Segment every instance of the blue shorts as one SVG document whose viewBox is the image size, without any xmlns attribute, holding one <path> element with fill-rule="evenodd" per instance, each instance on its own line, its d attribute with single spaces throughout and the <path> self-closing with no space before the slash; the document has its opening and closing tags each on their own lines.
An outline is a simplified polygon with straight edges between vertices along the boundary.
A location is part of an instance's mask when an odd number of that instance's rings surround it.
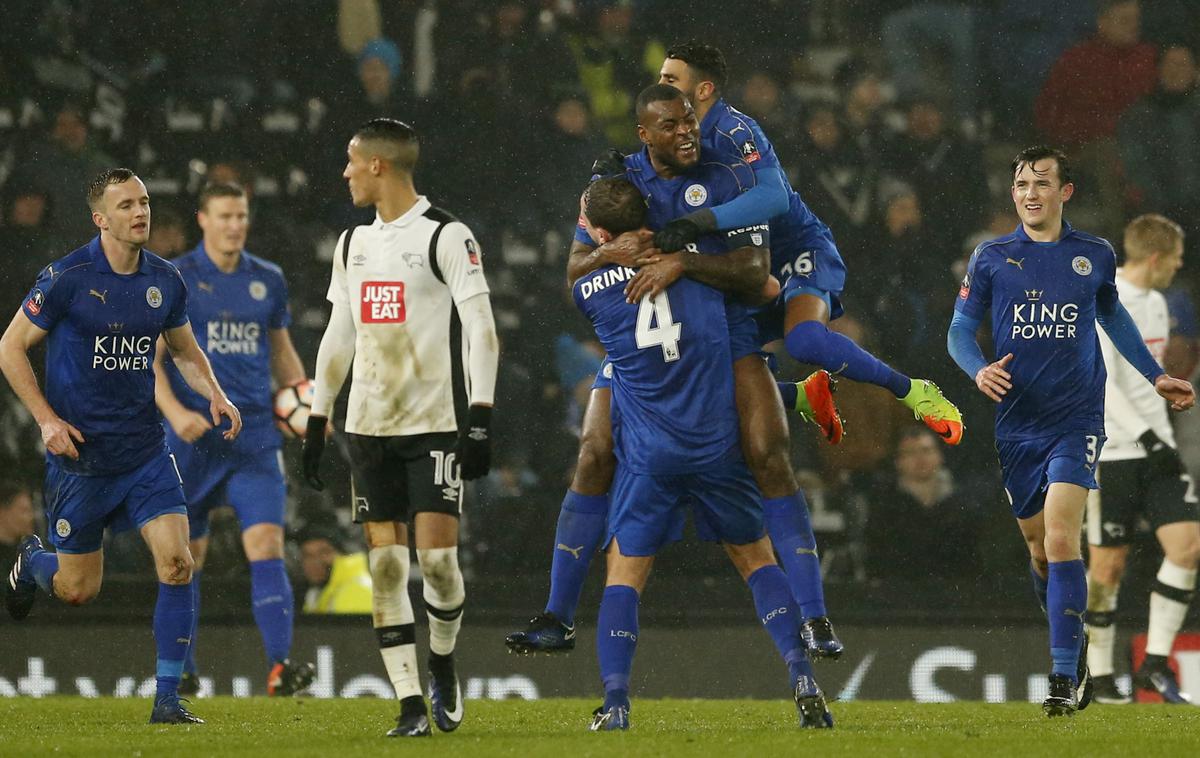
<svg viewBox="0 0 1200 758">
<path fill-rule="evenodd" d="M 117 532 L 140 527 L 163 514 L 186 514 L 187 510 L 178 470 L 173 457 L 165 447 L 162 451 L 134 470 L 115 475 L 95 476 L 82 476 L 67 472 L 52 462 L 48 462 L 45 477 L 45 498 L 50 540 L 58 552 L 73 554 L 91 553 L 101 549 L 105 527 Z"/>
<path fill-rule="evenodd" d="M 1044 509 L 1045 494 L 1049 484 L 1058 482 L 1075 484 L 1090 489 L 1100 489 L 1095 477 L 1096 463 L 1106 438 L 1100 430 L 1091 432 L 1072 432 L 1027 440 L 997 441 L 996 446 L 1002 471 L 1003 484 L 1014 516 L 1019 519 L 1031 518 Z"/>
<path fill-rule="evenodd" d="M 846 276 L 846 266 L 828 229 L 814 230 L 803 238 L 772 248 L 772 273 L 778 277 L 782 286 L 781 300 L 785 302 L 798 294 L 812 294 L 825 299 L 832 321 L 845 313 L 839 297 L 845 288 Z"/>
<path fill-rule="evenodd" d="M 702 473 L 675 475 L 648 475 L 632 473 L 619 465 L 610 495 L 611 504 L 608 523 L 608 539 L 617 538 L 622 555 L 647 556 L 656 554 L 666 543 L 682 540 L 686 505 L 690 505 L 700 539 L 740 545 L 755 542 L 765 534 L 760 491 L 744 462 L 724 465 Z"/>
<path fill-rule="evenodd" d="M 234 508 L 242 530 L 262 522 L 283 526 L 286 491 L 281 454 L 279 448 L 267 448 L 251 452 L 235 449 L 234 445 L 222 438 L 219 430 L 210 431 L 193 444 L 187 444 L 168 430 L 167 440 L 178 462 L 187 504 L 191 540 L 207 536 L 209 525 L 209 514 L 212 509 L 227 505 Z"/>
</svg>

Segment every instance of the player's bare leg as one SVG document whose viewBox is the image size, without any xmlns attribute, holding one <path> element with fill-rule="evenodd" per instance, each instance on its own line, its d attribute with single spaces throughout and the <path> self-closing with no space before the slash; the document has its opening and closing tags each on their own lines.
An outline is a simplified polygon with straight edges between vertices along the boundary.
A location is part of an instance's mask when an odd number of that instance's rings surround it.
<svg viewBox="0 0 1200 758">
<path fill-rule="evenodd" d="M 1088 548 L 1088 609 L 1087 616 L 1089 672 L 1094 684 L 1094 699 L 1100 704 L 1121 704 L 1131 702 L 1131 697 L 1119 691 L 1114 680 L 1113 651 L 1116 633 L 1115 621 L 1120 585 L 1125 569 L 1128 552 L 1128 545 L 1104 546 L 1090 544 Z"/>
<path fill-rule="evenodd" d="M 544 611 L 533 617 L 525 629 L 507 635 L 505 642 L 510 651 L 523 654 L 568 652 L 575 647 L 574 615 L 591 560 L 606 536 L 608 497 L 616 465 L 611 431 L 611 390 L 605 386 L 591 390 L 582 423 L 580 446 L 572 482 L 559 514 L 552 562 L 550 594 Z"/>
<path fill-rule="evenodd" d="M 458 560 L 458 518 L 449 514 L 432 512 L 419 512 L 414 516 L 415 543 L 417 555 L 423 578 L 423 594 L 430 631 L 429 685 L 428 690 L 433 720 L 441 731 L 448 732 L 458 728 L 463 716 L 463 701 L 459 679 L 455 669 L 453 654 L 462 619 L 465 596 L 465 587 Z"/>
<path fill-rule="evenodd" d="M 797 609 L 784 574 L 775 561 L 774 551 L 769 538 L 765 536 L 754 542 L 740 545 L 723 543 L 723 547 L 740 575 L 750 588 L 760 620 L 771 637 L 788 668 L 790 685 L 802 728 L 833 728 L 833 719 L 828 709 L 822 692 L 817 684 L 795 614 Z"/>
<path fill-rule="evenodd" d="M 924 423 L 936 432 L 945 443 L 955 445 L 961 441 L 963 425 L 959 410 L 944 397 L 935 384 L 925 379 L 910 379 L 876 358 L 845 336 L 829 330 L 830 311 L 826 298 L 806 291 L 788 299 L 785 316 L 785 341 L 789 354 L 800 361 L 824 367 L 836 376 L 844 376 L 853 380 L 871 383 L 887 388 Z"/>
<path fill-rule="evenodd" d="M 401 705 L 396 727 L 388 731 L 387 736 L 429 736 L 431 732 L 425 703 L 420 686 L 416 655 L 414 614 L 408 592 L 410 565 L 407 527 L 403 522 L 365 522 L 364 530 L 368 551 L 368 561 L 372 582 L 372 618 L 383 661 Z"/>
<path fill-rule="evenodd" d="M 1145 659 L 1133 678 L 1134 687 L 1158 693 L 1166 702 L 1176 704 L 1191 704 L 1191 697 L 1180 690 L 1178 681 L 1167 663 L 1175 638 L 1187 614 L 1195 589 L 1197 578 L 1197 567 L 1200 562 L 1200 521 L 1181 521 L 1160 526 L 1155 532 L 1164 553 L 1164 559 L 1157 574 L 1150 600 L 1150 610 Z"/>
<path fill-rule="evenodd" d="M 141 535 L 153 554 L 159 585 L 158 598 L 154 615 L 154 634 L 157 651 L 156 679 L 157 683 L 156 697 L 150 723 L 204 723 L 181 704 L 177 691 L 191 634 L 195 624 L 195 611 L 191 584 L 194 564 L 189 547 L 189 524 L 186 514 L 168 513 L 154 518 L 141 527 Z"/>
<path fill-rule="evenodd" d="M 654 562 L 654 556 L 624 555 L 615 536 L 608 546 L 606 587 L 600 606 L 597 628 L 597 653 L 600 671 L 605 690 L 604 704 L 594 711 L 590 731 L 627 730 L 630 724 L 629 684 L 633 658 L 640 632 L 638 622 L 638 605 Z"/>
<path fill-rule="evenodd" d="M 804 496 L 798 485 L 790 462 L 787 420 L 775 381 L 762 358 L 755 353 L 737 360 L 734 365 L 735 389 L 743 453 L 763 495 L 764 519 L 771 539 L 779 553 L 794 598 L 804 619 L 801 632 L 811 656 L 838 658 L 845 648 L 832 630 L 825 607 L 820 562 Z"/>
</svg>

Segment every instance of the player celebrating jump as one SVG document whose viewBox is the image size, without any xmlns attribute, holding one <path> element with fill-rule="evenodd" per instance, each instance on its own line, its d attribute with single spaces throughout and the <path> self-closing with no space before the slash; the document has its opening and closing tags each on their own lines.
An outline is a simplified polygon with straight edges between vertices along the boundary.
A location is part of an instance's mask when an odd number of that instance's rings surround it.
<svg viewBox="0 0 1200 758">
<path fill-rule="evenodd" d="M 1063 218 L 1063 206 L 1074 193 L 1068 160 L 1059 150 L 1035 146 L 1019 153 L 1012 163 L 1012 197 L 1021 223 L 1013 233 L 981 244 L 972 255 L 959 294 L 948 336 L 949 353 L 983 393 L 998 404 L 995 431 L 1005 490 L 1031 556 L 1033 581 L 1039 601 L 1048 614 L 1052 671 L 1043 710 L 1050 716 L 1070 715 L 1086 706 L 1092 696 L 1085 655 L 1084 615 L 1088 605 L 1086 574 L 1080 551 L 1080 535 L 1087 492 L 1098 487 L 1093 471 L 1104 443 L 1104 388 L 1106 374 L 1095 326 L 1098 321 L 1119 351 L 1176 411 L 1192 407 L 1195 393 L 1188 382 L 1168 376 L 1148 351 L 1134 322 L 1118 298 L 1115 254 L 1108 241 L 1073 229 Z M 975 338 L 983 316 L 990 315 L 997 361 L 987 362 Z"/>
</svg>

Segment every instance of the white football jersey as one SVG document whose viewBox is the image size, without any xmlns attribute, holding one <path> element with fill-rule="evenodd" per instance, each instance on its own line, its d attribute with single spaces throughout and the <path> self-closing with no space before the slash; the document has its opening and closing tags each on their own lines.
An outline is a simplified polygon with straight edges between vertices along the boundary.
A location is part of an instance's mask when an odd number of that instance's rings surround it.
<svg viewBox="0 0 1200 758">
<path fill-rule="evenodd" d="M 465 408 L 469 391 L 466 348 L 456 305 L 488 291 L 477 243 L 468 227 L 420 196 L 411 210 L 388 224 L 377 216 L 373 224 L 347 230 L 338 240 L 327 298 L 335 308 L 349 308 L 356 328 L 355 352 L 345 428 L 350 433 L 373 436 L 401 436 L 457 430 L 456 403 Z"/>
<path fill-rule="evenodd" d="M 1170 445 L 1175 446 L 1174 434 L 1169 420 L 1166 402 L 1134 367 L 1120 355 L 1103 329 L 1097 329 L 1107 372 L 1105 395 L 1105 432 L 1107 441 L 1101 452 L 1100 461 L 1126 460 L 1146 457 L 1146 453 L 1137 440 L 1148 428 Z M 1165 297 L 1156 290 L 1138 287 L 1122 277 L 1122 269 L 1117 269 L 1116 282 L 1120 301 L 1132 316 L 1152 356 L 1162 364 L 1170 331 L 1170 320 Z"/>
</svg>

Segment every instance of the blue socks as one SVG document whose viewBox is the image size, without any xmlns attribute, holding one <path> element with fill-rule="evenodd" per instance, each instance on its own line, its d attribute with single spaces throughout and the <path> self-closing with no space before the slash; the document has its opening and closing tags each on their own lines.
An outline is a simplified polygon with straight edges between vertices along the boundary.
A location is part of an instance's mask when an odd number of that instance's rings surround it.
<svg viewBox="0 0 1200 758">
<path fill-rule="evenodd" d="M 888 389 L 898 398 L 904 398 L 911 390 L 911 380 L 873 356 L 844 335 L 829 330 L 826 325 L 816 321 L 805 321 L 796 325 L 785 337 L 785 345 L 788 352 L 793 358 L 802 362 L 821 366 L 836 375 L 841 375 L 856 381 L 874 384 Z"/>
<path fill-rule="evenodd" d="M 260 631 L 268 660 L 272 663 L 287 660 L 292 643 L 294 612 L 294 596 L 282 559 L 268 559 L 250 562 L 251 582 L 251 597 L 254 617 Z"/>
<path fill-rule="evenodd" d="M 747 580 L 759 618 L 789 668 L 790 681 L 794 684 L 801 676 L 813 677 L 813 673 L 799 630 L 800 621 L 783 572 L 777 565 L 769 565 L 756 570 Z"/>
<path fill-rule="evenodd" d="M 604 709 L 614 706 L 630 707 L 628 696 L 630 675 L 638 636 L 638 593 L 633 587 L 622 585 L 612 585 L 605 589 L 600 607 L 597 629 L 597 650 L 600 672 L 605 692 Z"/>
<path fill-rule="evenodd" d="M 587 496 L 568 490 L 562 504 L 556 530 L 552 564 L 550 593 L 545 610 L 554 614 L 569 625 L 573 624 L 574 616 L 592 557 L 606 536 L 609 501 L 607 495 Z"/>
<path fill-rule="evenodd" d="M 784 408 L 788 410 L 792 410 L 796 408 L 798 398 L 799 384 L 792 382 L 777 382 L 777 386 L 779 390 Z"/>
<path fill-rule="evenodd" d="M 35 552 L 30 561 L 30 568 L 38 587 L 48 594 L 54 597 L 53 586 L 53 576 L 58 570 L 59 564 L 57 554 L 43 550 Z"/>
<path fill-rule="evenodd" d="M 153 618 L 153 630 L 157 654 L 156 678 L 157 682 L 156 699 L 176 694 L 186 655 L 194 622 L 193 591 L 191 585 L 170 585 L 159 582 L 159 590 Z"/>
<path fill-rule="evenodd" d="M 778 553 L 792 593 L 803 618 L 813 618 L 827 615 L 824 599 L 820 564 L 806 502 L 802 492 L 798 490 L 791 496 L 764 500 L 764 520 L 768 534 Z"/>
<path fill-rule="evenodd" d="M 192 631 L 184 662 L 183 671 L 194 675 L 197 671 L 195 660 L 195 653 L 197 638 L 198 624 L 200 613 L 200 591 L 202 571 L 194 571 L 191 585 L 193 594 L 193 606 L 194 610 Z"/>
<path fill-rule="evenodd" d="M 1048 593 L 1048 580 L 1040 576 L 1031 562 L 1030 567 L 1030 572 L 1036 597 L 1043 612 L 1048 614 L 1048 603 L 1047 599 Z"/>
<path fill-rule="evenodd" d="M 1048 608 L 1050 635 L 1050 650 L 1053 664 L 1052 673 L 1068 676 L 1077 683 L 1077 666 L 1083 638 L 1084 616 L 1087 605 L 1086 570 L 1083 561 L 1077 560 L 1049 563 Z"/>
</svg>

